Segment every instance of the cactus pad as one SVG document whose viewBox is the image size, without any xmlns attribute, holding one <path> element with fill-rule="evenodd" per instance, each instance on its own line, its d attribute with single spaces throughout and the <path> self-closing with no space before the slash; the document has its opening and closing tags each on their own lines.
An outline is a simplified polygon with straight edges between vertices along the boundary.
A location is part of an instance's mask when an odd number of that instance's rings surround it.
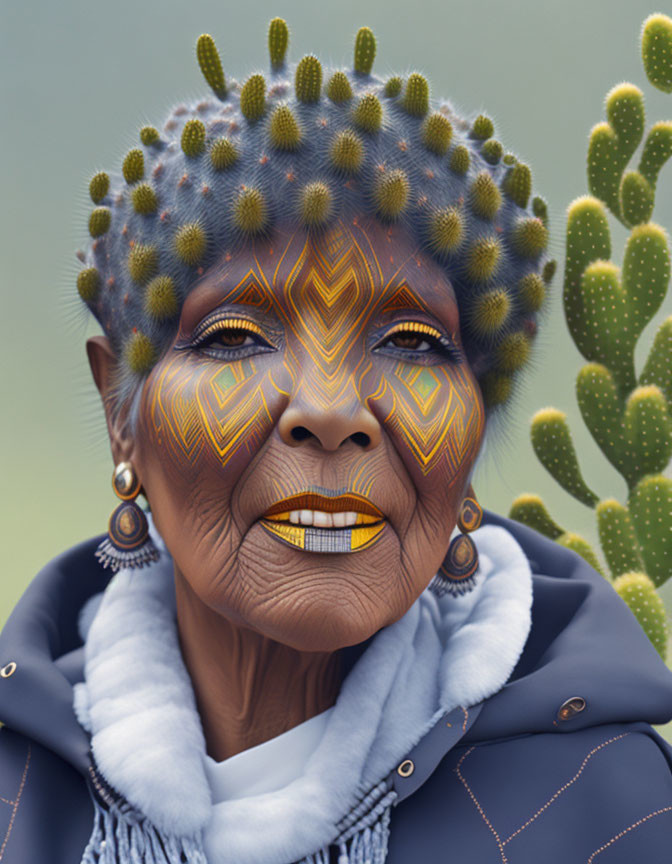
<svg viewBox="0 0 672 864">
<path fill-rule="evenodd" d="M 326 92 L 328 98 L 335 103 L 341 103 L 346 102 L 351 99 L 353 95 L 350 83 L 346 75 L 341 71 L 337 71 L 331 77 L 327 85 Z"/>
<path fill-rule="evenodd" d="M 667 93 L 672 93 L 672 19 L 667 15 L 658 13 L 648 17 L 643 24 L 641 38 L 641 50 L 643 63 L 649 81 L 660 90 Z"/>
<path fill-rule="evenodd" d="M 175 285 L 173 279 L 166 275 L 160 275 L 151 280 L 146 287 L 145 302 L 145 308 L 149 317 L 158 321 L 163 321 L 174 317 L 178 311 L 178 303 Z"/>
<path fill-rule="evenodd" d="M 248 233 L 255 233 L 260 231 L 265 227 L 267 219 L 267 206 L 263 195 L 259 189 L 247 187 L 241 190 L 234 207 L 234 215 L 235 223 L 241 231 Z"/>
<path fill-rule="evenodd" d="M 411 73 L 407 79 L 403 99 L 403 106 L 408 113 L 413 116 L 424 116 L 429 109 L 429 85 L 427 79 L 422 75 L 418 73 Z"/>
<path fill-rule="evenodd" d="M 300 128 L 295 116 L 291 109 L 285 105 L 279 105 L 273 112 L 269 126 L 269 136 L 274 147 L 284 150 L 293 150 L 299 145 L 302 136 Z"/>
<path fill-rule="evenodd" d="M 109 175 L 105 172 L 98 172 L 92 178 L 89 185 L 89 191 L 91 199 L 94 203 L 98 204 L 104 199 L 108 192 L 110 182 Z"/>
<path fill-rule="evenodd" d="M 410 188 L 408 178 L 405 172 L 399 168 L 382 174 L 377 179 L 374 185 L 374 199 L 377 212 L 383 218 L 387 220 L 396 219 L 403 211 L 407 205 Z"/>
</svg>

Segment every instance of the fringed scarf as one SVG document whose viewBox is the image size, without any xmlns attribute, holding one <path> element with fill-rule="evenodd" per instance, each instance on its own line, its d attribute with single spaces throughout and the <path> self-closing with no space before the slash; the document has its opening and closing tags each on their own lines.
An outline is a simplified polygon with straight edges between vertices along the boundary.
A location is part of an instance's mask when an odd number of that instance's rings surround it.
<svg viewBox="0 0 672 864">
<path fill-rule="evenodd" d="M 75 685 L 74 706 L 79 722 L 91 734 L 91 792 L 95 809 L 94 828 L 81 864 L 330 864 L 329 846 L 339 849 L 338 864 L 383 864 L 386 858 L 391 814 L 396 795 L 388 776 L 442 715 L 460 706 L 471 707 L 497 692 L 506 683 L 523 649 L 531 626 L 532 576 L 526 556 L 514 537 L 503 527 L 486 524 L 471 534 L 480 553 L 475 589 L 464 596 L 439 598 L 426 589 L 402 618 L 375 635 L 344 680 L 321 741 L 298 778 L 279 790 L 213 804 L 204 764 L 206 746 L 190 679 L 183 662 L 177 635 L 173 564 L 164 544 L 150 522 L 153 539 L 162 552 L 158 562 L 140 571 L 119 570 L 104 593 L 83 608 L 79 624 L 85 644 L 85 681 Z"/>
</svg>

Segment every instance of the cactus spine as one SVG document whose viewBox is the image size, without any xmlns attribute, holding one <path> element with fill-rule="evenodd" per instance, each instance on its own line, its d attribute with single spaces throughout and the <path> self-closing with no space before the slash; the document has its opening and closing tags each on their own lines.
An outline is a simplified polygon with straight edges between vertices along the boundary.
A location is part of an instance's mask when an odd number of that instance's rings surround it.
<svg viewBox="0 0 672 864">
<path fill-rule="evenodd" d="M 659 653 L 665 659 L 668 627 L 664 606 L 655 589 L 672 575 L 672 479 L 664 475 L 672 457 L 672 317 L 658 328 L 641 373 L 637 374 L 634 357 L 637 340 L 664 300 L 670 279 L 670 254 L 667 234 L 651 221 L 659 172 L 672 154 L 672 123 L 655 123 L 644 139 L 644 96 L 636 86 L 626 83 L 614 87 L 606 96 L 607 120 L 592 129 L 588 149 L 588 184 L 591 194 L 577 199 L 568 207 L 563 302 L 569 332 L 586 363 L 576 377 L 576 396 L 582 419 L 602 453 L 626 481 L 628 493 L 625 505 L 612 497 L 600 498 L 584 481 L 565 413 L 550 407 L 537 412 L 531 423 L 532 445 L 540 462 L 566 492 L 595 511 L 600 546 L 607 564 L 605 568 L 587 540 L 556 525 L 538 496 L 522 495 L 513 502 L 509 515 L 582 555 L 596 570 L 612 581 L 613 587 L 632 610 Z M 649 80 L 659 88 L 672 93 L 672 20 L 661 14 L 649 17 L 642 28 L 642 55 Z M 546 205 L 535 200 L 532 204 L 536 219 L 518 223 L 512 243 L 522 255 L 532 255 L 545 244 Z M 611 261 L 611 240 L 607 209 L 630 230 L 620 268 Z M 519 162 L 505 177 L 502 188 L 506 197 L 529 196 Z M 525 278 L 518 289 L 533 305 L 543 298 L 543 286 Z M 638 167 L 627 169 L 643 137 L 644 143 Z"/>
</svg>

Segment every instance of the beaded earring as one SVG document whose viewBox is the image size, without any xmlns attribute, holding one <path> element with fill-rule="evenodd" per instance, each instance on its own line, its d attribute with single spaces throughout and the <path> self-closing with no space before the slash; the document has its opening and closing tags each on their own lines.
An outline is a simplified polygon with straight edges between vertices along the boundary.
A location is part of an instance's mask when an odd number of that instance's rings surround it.
<svg viewBox="0 0 672 864">
<path fill-rule="evenodd" d="M 429 585 L 430 590 L 439 598 L 448 593 L 455 597 L 469 593 L 475 586 L 475 576 L 478 566 L 478 552 L 473 540 L 467 533 L 477 529 L 481 523 L 483 511 L 475 497 L 471 484 L 467 494 L 463 500 L 457 522 L 459 528 L 462 533 L 452 539 L 445 558 Z"/>
<path fill-rule="evenodd" d="M 143 511 L 134 501 L 140 492 L 141 484 L 131 462 L 122 462 L 116 465 L 112 481 L 113 489 L 122 502 L 111 514 L 108 525 L 108 535 L 98 546 L 95 555 L 105 569 L 109 566 L 114 573 L 123 568 L 140 568 L 159 559 L 159 552 L 149 536 L 148 522 Z"/>
</svg>

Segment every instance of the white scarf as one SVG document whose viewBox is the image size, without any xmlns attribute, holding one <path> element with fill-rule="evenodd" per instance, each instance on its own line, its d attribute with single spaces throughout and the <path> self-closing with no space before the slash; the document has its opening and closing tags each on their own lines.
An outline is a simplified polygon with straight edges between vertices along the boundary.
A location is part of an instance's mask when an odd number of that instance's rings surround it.
<svg viewBox="0 0 672 864">
<path fill-rule="evenodd" d="M 173 561 L 150 521 L 151 536 L 161 552 L 160 560 L 147 569 L 118 571 L 104 592 L 83 608 L 79 625 L 85 642 L 85 681 L 75 685 L 74 704 L 79 722 L 91 733 L 93 757 L 107 782 L 146 817 L 163 837 L 190 838 L 181 848 L 204 850 L 204 856 L 191 858 L 211 864 L 288 864 L 312 856 L 335 841 L 338 824 L 364 796 L 389 774 L 442 715 L 460 706 L 469 707 L 495 694 L 508 680 L 521 654 L 531 626 L 532 578 L 528 560 L 515 538 L 503 526 L 483 525 L 470 535 L 478 548 L 479 564 L 474 591 L 456 599 L 449 594 L 439 599 L 427 588 L 400 619 L 377 633 L 344 680 L 323 737 L 300 777 L 279 790 L 213 804 L 204 764 L 206 745 L 189 675 L 182 659 L 177 635 Z M 102 816 L 89 846 L 104 850 Z M 137 860 L 172 861 L 172 857 L 141 857 Z"/>
</svg>

